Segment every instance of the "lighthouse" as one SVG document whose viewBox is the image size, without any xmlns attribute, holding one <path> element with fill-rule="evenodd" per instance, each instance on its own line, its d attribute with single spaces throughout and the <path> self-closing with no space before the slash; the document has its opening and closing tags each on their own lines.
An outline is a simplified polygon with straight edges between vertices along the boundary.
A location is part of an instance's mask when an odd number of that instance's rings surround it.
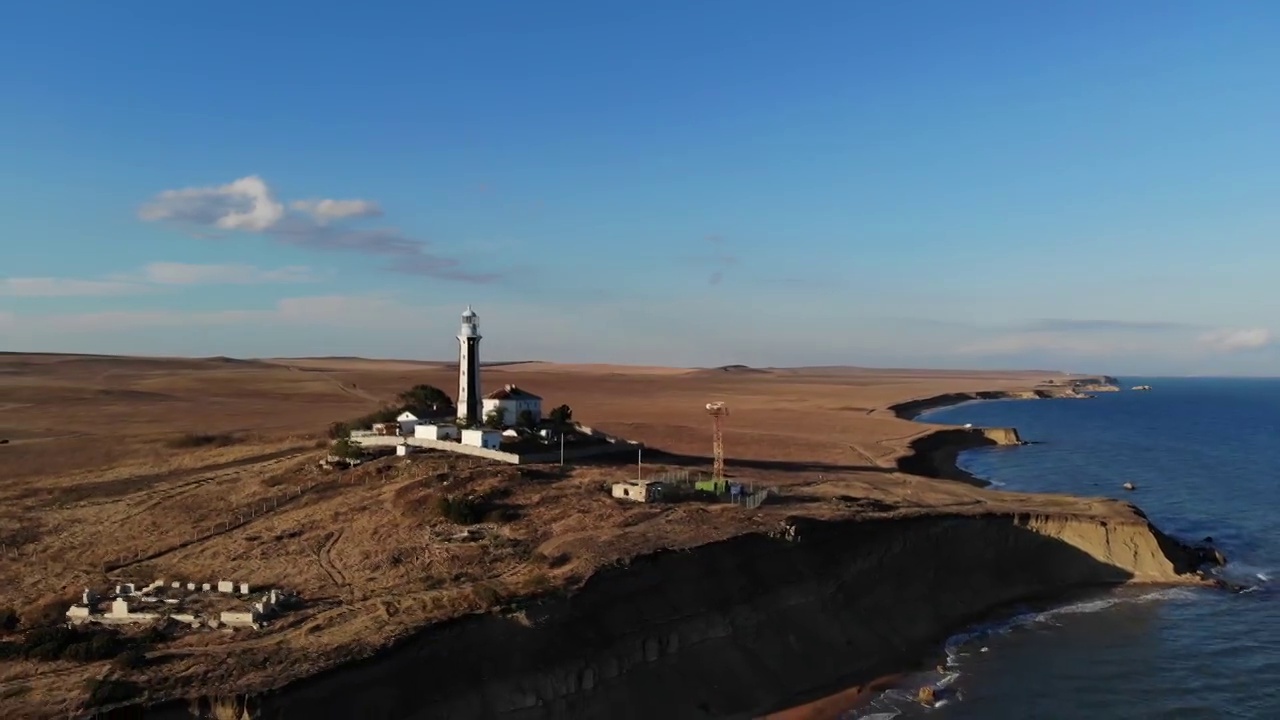
<svg viewBox="0 0 1280 720">
<path fill-rule="evenodd" d="M 479 355 L 478 348 L 481 337 L 478 327 L 478 317 L 469 305 L 461 317 L 461 328 L 458 337 L 460 346 L 459 367 L 459 383 L 457 401 L 457 419 L 461 422 L 481 422 L 481 400 L 479 376 Z"/>
</svg>

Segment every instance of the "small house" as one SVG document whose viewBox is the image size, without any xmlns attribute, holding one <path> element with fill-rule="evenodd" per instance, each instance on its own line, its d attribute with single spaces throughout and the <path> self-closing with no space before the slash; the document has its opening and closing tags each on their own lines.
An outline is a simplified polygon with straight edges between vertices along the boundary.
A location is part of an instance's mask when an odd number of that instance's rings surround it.
<svg viewBox="0 0 1280 720">
<path fill-rule="evenodd" d="M 412 433 L 414 437 L 435 440 L 456 440 L 459 436 L 459 430 L 456 425 L 448 424 L 441 424 L 421 423 L 414 426 Z"/>
<path fill-rule="evenodd" d="M 470 446 L 496 450 L 500 448 L 502 438 L 502 434 L 500 431 L 488 429 L 466 429 L 461 431 L 461 443 Z"/>
<path fill-rule="evenodd" d="M 402 426 L 397 422 L 385 422 L 381 423 L 374 423 L 371 429 L 375 435 L 384 436 L 395 436 Z"/>
<path fill-rule="evenodd" d="M 507 384 L 502 388 L 487 395 L 482 402 L 482 410 L 484 418 L 488 418 L 492 413 L 496 412 L 500 415 L 502 424 L 506 426 L 513 426 L 518 424 L 521 414 L 527 411 L 536 420 L 540 420 L 542 416 L 542 398 L 517 387 L 513 384 Z"/>
<path fill-rule="evenodd" d="M 661 481 L 629 481 L 616 483 L 612 487 L 612 497 L 639 502 L 655 502 L 661 500 L 665 486 Z"/>
<path fill-rule="evenodd" d="M 410 436 L 414 435 L 416 426 L 426 418 L 426 413 L 419 414 L 409 410 L 406 410 L 396 417 L 396 421 L 399 425 L 400 435 Z"/>
</svg>

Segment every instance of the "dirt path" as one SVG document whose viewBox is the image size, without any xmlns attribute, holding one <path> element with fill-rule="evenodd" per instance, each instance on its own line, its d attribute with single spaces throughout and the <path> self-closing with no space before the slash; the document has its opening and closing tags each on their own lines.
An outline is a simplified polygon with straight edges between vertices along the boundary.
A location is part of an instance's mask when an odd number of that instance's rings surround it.
<svg viewBox="0 0 1280 720">
<path fill-rule="evenodd" d="M 373 402 L 383 402 L 383 399 L 372 395 L 360 389 L 352 384 L 345 383 L 329 374 L 318 370 L 304 370 L 296 366 L 288 365 L 284 366 L 290 371 L 295 372 L 309 372 L 313 374 L 318 375 L 335 383 L 339 390 L 346 394 Z"/>
<path fill-rule="evenodd" d="M 345 576 L 332 558 L 332 550 L 343 537 L 343 530 L 339 529 L 333 533 L 331 538 L 322 547 L 317 554 L 317 558 L 320 565 L 333 582 L 340 588 L 345 588 L 348 584 Z"/>
</svg>

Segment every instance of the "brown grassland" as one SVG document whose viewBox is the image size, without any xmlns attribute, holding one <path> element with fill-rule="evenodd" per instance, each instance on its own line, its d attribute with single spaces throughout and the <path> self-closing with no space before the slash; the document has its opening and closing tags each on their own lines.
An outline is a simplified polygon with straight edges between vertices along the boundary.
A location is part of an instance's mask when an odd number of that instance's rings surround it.
<svg viewBox="0 0 1280 720">
<path fill-rule="evenodd" d="M 124 673 L 156 695 L 268 688 L 369 653 L 434 621 L 489 608 L 506 599 L 576 584 L 604 563 L 665 547 L 685 547 L 775 525 L 787 514 L 906 513 L 1000 506 L 1020 496 L 897 473 L 894 463 L 909 442 L 932 428 L 900 419 L 884 409 L 892 403 L 946 393 L 1029 388 L 1047 374 L 822 369 L 758 370 L 739 368 L 705 370 L 518 363 L 483 368 L 485 388 L 513 381 L 545 398 L 546 407 L 569 403 L 577 421 L 646 444 L 643 474 L 674 464 L 706 470 L 710 465 L 711 425 L 703 406 L 718 399 L 732 408 L 724 431 L 729 474 L 739 480 L 782 488 L 779 502 L 752 512 L 730 504 L 630 504 L 610 498 L 603 484 L 637 475 L 636 458 L 559 467 L 515 467 L 435 454 L 381 460 L 344 472 L 320 470 L 327 424 L 365 414 L 414 384 L 431 383 L 454 394 L 454 369 L 445 364 L 347 359 L 268 360 L 168 359 L 0 354 L 0 447 L 0 607 L 13 606 L 28 626 L 61 613 L 83 588 L 160 578 L 211 583 L 223 578 L 298 591 L 307 603 L 261 630 L 184 632 L 152 651 L 147 666 Z M 0 699 L 9 717 L 64 716 L 85 702 L 85 679 L 120 673 L 110 663 L 0 661 Z M 436 514 L 433 500 L 441 494 L 502 490 L 508 516 L 482 525 L 481 540 L 450 541 L 461 529 Z M 1039 496 L 1035 502 L 1079 511 L 1091 508 L 1087 500 Z M 225 530 L 226 520 L 252 508 L 254 519 Z"/>
</svg>

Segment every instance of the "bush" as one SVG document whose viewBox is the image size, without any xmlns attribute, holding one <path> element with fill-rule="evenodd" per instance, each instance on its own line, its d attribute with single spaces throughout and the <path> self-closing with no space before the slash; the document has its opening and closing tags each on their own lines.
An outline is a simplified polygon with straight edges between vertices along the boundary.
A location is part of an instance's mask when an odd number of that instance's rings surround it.
<svg viewBox="0 0 1280 720">
<path fill-rule="evenodd" d="M 522 428 L 531 429 L 535 429 L 538 423 L 538 419 L 531 410 L 526 409 L 519 412 L 517 418 L 517 425 Z"/>
<path fill-rule="evenodd" d="M 468 525 L 480 522 L 485 510 L 482 500 L 472 497 L 458 497 L 447 495 L 438 497 L 436 501 L 436 511 L 442 517 L 458 524 Z"/>
<path fill-rule="evenodd" d="M 330 450 L 332 454 L 338 457 L 348 459 L 357 459 L 362 457 L 364 453 L 362 448 L 348 439 L 339 439 L 333 443 Z"/>
<path fill-rule="evenodd" d="M 548 414 L 549 419 L 557 426 L 562 428 L 568 425 L 572 422 L 572 409 L 567 405 L 561 405 L 552 409 Z"/>
<path fill-rule="evenodd" d="M 232 434 L 218 434 L 186 433 L 178 437 L 170 439 L 165 443 L 169 447 L 175 449 L 189 449 L 207 447 L 224 447 L 237 444 L 241 440 Z"/>
<path fill-rule="evenodd" d="M 434 410 L 449 411 L 455 410 L 454 400 L 443 391 L 431 385 L 419 384 L 399 394 L 397 398 L 408 406 L 430 408 Z"/>
<path fill-rule="evenodd" d="M 346 439 L 350 437 L 351 429 L 346 423 L 340 422 L 332 422 L 329 427 L 327 433 L 328 438 L 332 440 Z"/>
<path fill-rule="evenodd" d="M 14 632 L 20 623 L 20 617 L 15 609 L 11 607 L 0 609 L 0 631 L 7 632 Z"/>
<path fill-rule="evenodd" d="M 147 660 L 145 652 L 138 648 L 131 648 L 118 655 L 115 659 L 114 664 L 116 668 L 124 670 L 133 669 L 142 667 L 146 664 Z"/>
<path fill-rule="evenodd" d="M 139 695 L 141 688 L 135 683 L 128 681 L 108 678 L 102 679 L 95 679 L 86 680 L 85 685 L 88 696 L 86 704 L 92 706 L 109 704 L 127 701 Z"/>
</svg>

